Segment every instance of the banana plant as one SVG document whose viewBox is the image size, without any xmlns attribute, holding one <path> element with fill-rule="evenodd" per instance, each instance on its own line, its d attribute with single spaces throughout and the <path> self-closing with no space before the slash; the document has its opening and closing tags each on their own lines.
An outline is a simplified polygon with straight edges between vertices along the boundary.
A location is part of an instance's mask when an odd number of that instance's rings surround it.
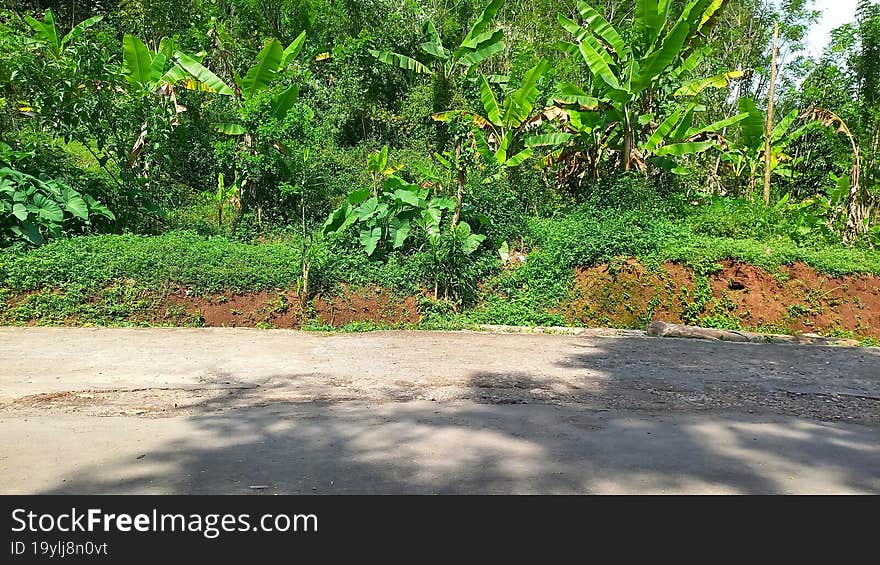
<svg viewBox="0 0 880 565">
<path fill-rule="evenodd" d="M 556 46 L 564 53 L 581 59 L 592 76 L 592 83 L 584 89 L 570 83 L 562 85 L 556 97 L 558 103 L 568 110 L 570 138 L 532 140 L 532 146 L 565 144 L 571 141 L 594 144 L 589 158 L 595 162 L 611 152 L 617 154 L 619 167 L 625 171 L 635 168 L 645 171 L 647 162 L 682 172 L 674 163 L 674 158 L 702 152 L 717 146 L 712 134 L 745 117 L 741 116 L 706 126 L 693 125 L 693 116 L 699 109 L 698 105 L 680 103 L 682 98 L 696 95 L 708 88 L 723 88 L 744 74 L 739 71 L 730 71 L 711 77 L 685 78 L 708 56 L 708 50 L 701 46 L 703 34 L 727 0 L 690 0 L 676 19 L 671 13 L 672 0 L 638 0 L 631 24 L 632 33 L 627 34 L 629 41 L 595 9 L 584 1 L 577 2 L 577 10 L 583 25 L 561 14 L 556 17 L 561 26 L 573 36 L 574 41 L 561 41 Z M 658 115 L 661 108 L 667 111 L 667 115 Z"/>
<path fill-rule="evenodd" d="M 242 77 L 232 69 L 234 82 L 231 87 L 227 86 L 235 97 L 238 120 L 213 124 L 213 128 L 219 133 L 238 138 L 247 151 L 256 153 L 254 132 L 245 125 L 245 118 L 247 106 L 264 92 L 271 91 L 282 72 L 288 68 L 302 50 L 306 37 L 304 30 L 285 48 L 276 38 L 269 39 L 258 54 L 254 63 Z M 292 83 L 272 95 L 269 101 L 274 119 L 278 122 L 283 121 L 293 107 L 298 97 L 300 86 Z M 239 213 L 250 198 L 246 196 L 246 190 L 254 191 L 254 185 L 249 178 L 239 179 L 237 170 L 235 183 L 239 189 Z M 290 150 L 277 140 L 271 140 L 272 146 L 283 155 L 288 155 Z M 258 219 L 262 213 L 258 206 Z"/>
<path fill-rule="evenodd" d="M 35 32 L 35 39 L 45 45 L 48 49 L 49 53 L 53 55 L 56 59 L 61 57 L 65 49 L 70 43 L 78 38 L 89 28 L 97 24 L 103 19 L 103 15 L 99 15 L 86 19 L 75 26 L 65 36 L 60 36 L 55 20 L 54 14 L 51 9 L 46 9 L 42 22 L 26 14 L 25 19 L 28 24 Z"/>
<path fill-rule="evenodd" d="M 540 94 L 538 82 L 551 66 L 545 59 L 541 59 L 538 63 L 526 72 L 519 87 L 505 95 L 500 103 L 496 97 L 492 87 L 484 75 L 480 75 L 478 81 L 481 101 L 484 111 L 484 115 L 464 110 L 452 110 L 433 114 L 432 119 L 441 122 L 449 122 L 455 119 L 460 119 L 470 124 L 477 150 L 486 161 L 502 167 L 513 167 L 517 166 L 533 155 L 532 149 L 520 147 L 520 141 L 524 133 L 539 126 L 543 118 L 543 110 L 534 116 L 535 103 Z"/>
<path fill-rule="evenodd" d="M 505 96 L 500 104 L 486 78 L 481 74 L 478 79 L 481 100 L 486 116 L 463 109 L 450 110 L 433 114 L 432 120 L 447 123 L 463 123 L 469 126 L 476 150 L 485 162 L 504 168 L 516 167 L 532 155 L 531 149 L 521 147 L 520 139 L 526 130 L 538 127 L 543 119 L 540 115 L 533 118 L 534 105 L 540 93 L 538 82 L 551 66 L 543 59 L 527 71 L 519 87 Z M 457 224 L 460 219 L 466 181 L 465 167 L 462 161 L 462 144 L 459 138 L 452 153 L 447 160 L 436 154 L 437 160 L 445 167 L 454 171 L 457 185 L 455 213 L 453 217 L 453 225 Z M 485 178 L 483 182 L 489 182 L 497 178 L 498 173 Z"/>
<path fill-rule="evenodd" d="M 306 36 L 305 30 L 285 48 L 276 38 L 269 39 L 257 56 L 255 62 L 243 76 L 234 73 L 234 89 L 226 86 L 239 102 L 239 109 L 259 94 L 270 89 L 277 78 L 295 59 L 303 48 Z M 298 98 L 299 85 L 294 84 L 273 96 L 270 102 L 275 118 L 280 121 L 284 119 Z M 227 135 L 236 136 L 248 134 L 247 128 L 241 121 L 214 124 L 214 130 Z"/>
<path fill-rule="evenodd" d="M 492 0 L 482 12 L 463 40 L 456 48 L 450 49 L 444 46 L 439 33 L 433 22 L 428 19 L 422 27 L 424 41 L 418 46 L 425 63 L 409 56 L 386 50 L 369 50 L 369 53 L 382 62 L 416 74 L 437 75 L 449 79 L 457 69 L 463 70 L 465 74 L 485 60 L 505 49 L 503 30 L 492 26 L 492 22 L 505 0 Z"/>
<path fill-rule="evenodd" d="M 733 144 L 722 150 L 721 157 L 735 177 L 747 179 L 749 195 L 754 191 L 759 173 L 764 166 L 765 136 L 765 114 L 757 108 L 753 100 L 747 97 L 743 97 L 738 100 L 739 111 L 747 117 L 738 123 L 738 133 Z M 794 128 L 799 119 L 799 110 L 793 109 L 771 130 L 770 147 L 771 157 L 770 161 L 771 173 L 788 178 L 792 176 L 792 158 L 786 152 L 791 143 L 805 135 L 816 122 L 810 121 L 800 127 Z"/>
<path fill-rule="evenodd" d="M 157 49 L 152 51 L 141 39 L 128 34 L 123 37 L 123 66 L 125 78 L 134 91 L 148 94 L 159 93 L 168 96 L 173 95 L 174 87 L 179 85 L 185 89 L 213 93 L 233 97 L 233 91 L 216 75 L 200 63 L 198 59 L 177 49 L 173 40 L 165 37 L 161 40 Z"/>
<path fill-rule="evenodd" d="M 123 39 L 123 72 L 129 88 L 129 92 L 136 96 L 158 95 L 171 101 L 173 109 L 171 125 L 176 126 L 179 122 L 179 115 L 187 109 L 178 102 L 176 90 L 178 86 L 188 90 L 207 92 L 225 96 L 232 96 L 233 92 L 220 78 L 200 63 L 198 59 L 177 49 L 173 40 L 165 37 L 161 40 L 157 49 L 152 51 L 141 39 L 127 33 Z M 144 122 L 129 154 L 127 167 L 132 168 L 137 158 L 144 149 L 148 132 Z"/>
<path fill-rule="evenodd" d="M 222 228 L 224 209 L 231 204 L 236 209 L 238 202 L 236 195 L 239 187 L 235 184 L 226 186 L 224 177 L 222 173 L 218 173 L 217 190 L 215 193 L 209 193 L 212 203 L 216 206 L 217 214 L 217 228 Z"/>
</svg>

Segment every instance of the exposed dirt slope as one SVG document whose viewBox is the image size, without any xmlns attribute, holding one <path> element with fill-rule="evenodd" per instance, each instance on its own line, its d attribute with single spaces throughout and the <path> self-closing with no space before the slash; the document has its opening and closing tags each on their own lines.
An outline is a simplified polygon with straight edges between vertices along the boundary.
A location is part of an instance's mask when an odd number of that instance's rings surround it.
<svg viewBox="0 0 880 565">
<path fill-rule="evenodd" d="M 724 261 L 721 269 L 702 276 L 680 265 L 667 263 L 658 269 L 650 269 L 632 259 L 619 264 L 603 265 L 577 271 L 572 297 L 557 309 L 571 323 L 618 327 L 641 327 L 653 320 L 728 328 L 742 328 L 781 332 L 819 333 L 825 335 L 851 334 L 862 337 L 880 337 L 880 277 L 873 275 L 834 277 L 821 274 L 803 264 L 781 267 L 777 274 L 753 266 Z"/>
</svg>

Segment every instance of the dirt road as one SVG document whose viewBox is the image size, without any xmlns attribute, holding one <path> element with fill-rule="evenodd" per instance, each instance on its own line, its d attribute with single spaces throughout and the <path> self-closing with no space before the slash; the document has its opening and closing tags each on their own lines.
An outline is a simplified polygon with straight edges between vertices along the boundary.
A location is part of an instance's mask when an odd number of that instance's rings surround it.
<svg viewBox="0 0 880 565">
<path fill-rule="evenodd" d="M 392 332 L 326 335 L 279 330 L 190 329 L 0 328 L 0 493 L 880 493 L 880 349 L 722 343 L 690 340 L 448 332 Z"/>
</svg>

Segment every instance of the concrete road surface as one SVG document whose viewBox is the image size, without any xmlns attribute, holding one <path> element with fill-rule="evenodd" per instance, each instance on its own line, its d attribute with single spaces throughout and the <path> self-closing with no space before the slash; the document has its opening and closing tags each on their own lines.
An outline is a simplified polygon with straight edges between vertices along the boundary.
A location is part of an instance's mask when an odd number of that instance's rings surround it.
<svg viewBox="0 0 880 565">
<path fill-rule="evenodd" d="M 445 332 L 389 332 L 325 335 L 281 330 L 227 329 L 158 329 L 0 328 L 0 493 L 880 493 L 880 349 L 743 344 L 671 339 Z"/>
</svg>

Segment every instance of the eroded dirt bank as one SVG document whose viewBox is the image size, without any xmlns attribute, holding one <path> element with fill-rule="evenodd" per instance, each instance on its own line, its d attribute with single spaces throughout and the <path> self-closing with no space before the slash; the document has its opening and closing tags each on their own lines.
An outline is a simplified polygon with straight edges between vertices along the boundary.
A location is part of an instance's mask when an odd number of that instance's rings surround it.
<svg viewBox="0 0 880 565">
<path fill-rule="evenodd" d="M 678 264 L 667 263 L 653 270 L 630 259 L 624 262 L 578 270 L 571 298 L 557 309 L 570 323 L 612 327 L 642 327 L 654 320 L 732 329 L 754 329 L 771 333 L 818 333 L 822 335 L 868 337 L 880 338 L 880 277 L 873 275 L 834 277 L 822 274 L 803 264 L 780 267 L 779 273 L 772 273 L 758 267 L 728 261 L 721 264 L 721 268 L 701 275 Z"/>
<path fill-rule="evenodd" d="M 570 325 L 593 327 L 643 328 L 653 320 L 726 329 L 751 330 L 766 333 L 813 333 L 833 337 L 880 339 L 880 275 L 828 276 L 802 264 L 780 267 L 778 273 L 730 261 L 697 271 L 671 262 L 650 268 L 631 259 L 576 270 L 570 297 L 552 310 Z M 105 290 L 84 296 L 52 289 L 2 296 L 0 324 L 51 325 L 150 325 L 272 328 L 339 327 L 358 322 L 384 327 L 405 327 L 419 322 L 425 296 L 403 296 L 377 285 L 355 288 L 345 284 L 312 297 L 303 307 L 295 289 L 280 289 L 246 293 L 223 292 L 198 293 L 182 287 L 160 292 L 137 289 L 136 283 L 123 281 Z"/>
</svg>

